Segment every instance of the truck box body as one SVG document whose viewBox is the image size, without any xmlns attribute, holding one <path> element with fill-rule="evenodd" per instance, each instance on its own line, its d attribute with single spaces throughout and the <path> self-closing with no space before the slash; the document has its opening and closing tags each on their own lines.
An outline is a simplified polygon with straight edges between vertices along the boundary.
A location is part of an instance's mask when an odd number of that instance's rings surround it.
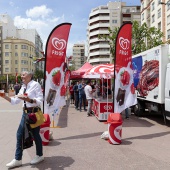
<svg viewBox="0 0 170 170">
<path fill-rule="evenodd" d="M 170 119 L 170 63 L 168 63 L 167 66 L 166 76 L 165 87 L 165 111 L 166 117 L 169 121 Z"/>
<path fill-rule="evenodd" d="M 161 45 L 143 52 L 136 55 L 132 56 L 132 65 L 134 72 L 134 83 L 135 87 L 137 90 L 137 97 L 142 99 L 145 100 L 153 102 L 162 104 L 165 103 L 165 80 L 167 63 L 168 63 L 169 46 L 170 45 L 166 44 L 165 45 Z"/>
</svg>

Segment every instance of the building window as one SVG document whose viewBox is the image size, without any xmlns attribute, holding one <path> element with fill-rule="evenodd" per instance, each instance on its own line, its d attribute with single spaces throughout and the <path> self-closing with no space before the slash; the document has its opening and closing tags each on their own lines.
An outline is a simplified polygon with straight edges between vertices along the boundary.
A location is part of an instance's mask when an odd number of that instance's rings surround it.
<svg viewBox="0 0 170 170">
<path fill-rule="evenodd" d="M 15 45 L 15 49 L 18 49 L 18 45 Z"/>
<path fill-rule="evenodd" d="M 155 3 L 153 1 L 152 6 L 152 12 L 155 8 Z"/>
<path fill-rule="evenodd" d="M 116 24 L 117 22 L 117 20 L 112 20 L 112 23 Z"/>
<path fill-rule="evenodd" d="M 144 2 L 142 2 L 141 6 L 141 10 L 145 9 L 144 8 Z"/>
<path fill-rule="evenodd" d="M 28 71 L 28 68 L 21 68 L 21 72 L 26 71 Z"/>
<path fill-rule="evenodd" d="M 5 68 L 5 72 L 9 72 L 9 68 Z"/>
<path fill-rule="evenodd" d="M 18 55 L 18 52 L 15 52 L 15 57 L 19 56 Z"/>
<path fill-rule="evenodd" d="M 170 15 L 168 15 L 167 18 L 167 25 L 169 25 L 170 23 Z"/>
<path fill-rule="evenodd" d="M 161 16 L 161 9 L 159 9 L 158 12 L 158 18 L 162 17 Z"/>
<path fill-rule="evenodd" d="M 26 53 L 22 52 L 21 55 L 23 57 L 28 57 L 28 53 Z"/>
<path fill-rule="evenodd" d="M 152 23 L 155 22 L 155 15 L 156 14 L 152 15 Z"/>
<path fill-rule="evenodd" d="M 27 49 L 29 48 L 25 45 L 21 45 L 21 49 Z"/>
<path fill-rule="evenodd" d="M 5 52 L 5 57 L 8 57 L 9 56 L 9 52 Z"/>
<path fill-rule="evenodd" d="M 28 63 L 29 62 L 25 60 L 21 60 L 21 64 L 27 65 Z"/>
<path fill-rule="evenodd" d="M 5 49 L 9 49 L 9 44 L 5 44 Z"/>
<path fill-rule="evenodd" d="M 167 32 L 167 39 L 170 39 L 170 28 Z"/>
<path fill-rule="evenodd" d="M 144 12 L 142 15 L 142 22 L 144 19 Z"/>
<path fill-rule="evenodd" d="M 170 1 L 168 1 L 167 4 L 167 10 L 169 10 L 170 8 Z"/>
<path fill-rule="evenodd" d="M 161 0 L 158 0 L 158 6 L 161 2 Z"/>
<path fill-rule="evenodd" d="M 9 60 L 5 60 L 5 64 L 9 64 Z"/>
<path fill-rule="evenodd" d="M 18 71 L 18 68 L 15 68 L 15 73 L 19 72 Z"/>
<path fill-rule="evenodd" d="M 15 60 L 15 64 L 18 64 L 18 60 Z"/>
<path fill-rule="evenodd" d="M 161 22 L 159 22 L 158 25 L 158 29 L 162 30 L 161 29 Z"/>
</svg>

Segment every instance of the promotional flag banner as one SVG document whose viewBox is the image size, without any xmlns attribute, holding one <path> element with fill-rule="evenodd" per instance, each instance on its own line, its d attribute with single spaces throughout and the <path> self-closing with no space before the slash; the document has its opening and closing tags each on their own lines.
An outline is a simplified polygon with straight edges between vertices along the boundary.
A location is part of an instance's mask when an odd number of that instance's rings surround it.
<svg viewBox="0 0 170 170">
<path fill-rule="evenodd" d="M 115 52 L 115 72 L 114 91 L 114 113 L 120 113 L 127 108 L 137 103 L 136 97 L 133 79 L 132 60 L 132 51 L 131 47 L 132 35 L 132 23 L 130 22 L 126 22 L 121 26 L 117 35 L 116 41 Z"/>
<path fill-rule="evenodd" d="M 50 34 L 47 41 L 45 55 L 45 74 L 44 97 L 44 113 L 51 114 L 49 113 L 57 114 L 61 107 L 65 105 L 65 96 L 60 94 L 62 94 L 62 87 L 64 86 L 65 68 L 65 63 L 66 53 L 67 43 L 71 25 L 70 23 L 62 23 L 54 28 Z"/>
</svg>

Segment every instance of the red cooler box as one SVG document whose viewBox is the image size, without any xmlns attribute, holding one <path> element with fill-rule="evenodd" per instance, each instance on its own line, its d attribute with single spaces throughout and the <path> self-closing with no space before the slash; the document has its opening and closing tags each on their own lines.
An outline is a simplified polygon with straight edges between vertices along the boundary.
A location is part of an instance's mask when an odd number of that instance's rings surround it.
<svg viewBox="0 0 170 170">
<path fill-rule="evenodd" d="M 121 143 L 122 129 L 122 118 L 120 113 L 110 113 L 108 117 L 107 124 L 108 122 L 108 127 L 109 139 L 109 143 L 114 144 L 119 144 Z"/>
<path fill-rule="evenodd" d="M 44 116 L 46 120 L 40 127 L 40 135 L 42 140 L 42 144 L 44 145 L 48 145 L 49 143 L 49 138 L 50 134 L 49 136 L 50 130 L 50 125 L 51 121 L 50 123 L 50 118 L 49 114 L 44 114 Z"/>
</svg>

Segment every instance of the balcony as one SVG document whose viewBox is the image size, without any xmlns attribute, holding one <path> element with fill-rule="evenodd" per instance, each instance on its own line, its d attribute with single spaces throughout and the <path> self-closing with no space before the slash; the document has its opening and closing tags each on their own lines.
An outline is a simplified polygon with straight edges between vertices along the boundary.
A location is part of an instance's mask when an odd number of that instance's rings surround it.
<svg viewBox="0 0 170 170">
<path fill-rule="evenodd" d="M 110 26 L 109 22 L 107 23 L 98 23 L 91 26 L 89 26 L 89 30 L 95 29 L 95 28 L 108 27 Z"/>
<path fill-rule="evenodd" d="M 90 50 L 94 49 L 105 48 L 109 48 L 111 47 L 107 44 L 98 44 L 94 45 L 90 45 Z"/>
<path fill-rule="evenodd" d="M 104 55 L 108 55 L 109 57 L 110 53 L 109 50 L 107 51 L 99 51 L 91 52 L 89 53 L 89 57 L 96 56 Z"/>
<path fill-rule="evenodd" d="M 96 10 L 94 10 L 90 13 L 89 17 L 92 17 L 98 14 L 105 13 L 105 14 L 109 14 L 111 12 L 107 9 L 100 9 L 99 8 Z"/>
<path fill-rule="evenodd" d="M 110 21 L 110 17 L 108 16 L 99 16 L 97 17 L 96 17 L 92 19 L 89 20 L 89 24 L 93 23 L 97 21 L 102 21 L 102 20 L 106 21 Z"/>
<path fill-rule="evenodd" d="M 109 33 L 108 30 L 96 30 L 98 31 L 94 31 L 89 34 L 89 38 L 90 37 L 101 34 L 108 34 Z"/>
<path fill-rule="evenodd" d="M 100 62 L 105 63 L 110 63 L 110 58 L 96 58 L 92 59 L 89 59 L 89 63 L 93 64 L 94 63 L 102 63 Z"/>
</svg>

